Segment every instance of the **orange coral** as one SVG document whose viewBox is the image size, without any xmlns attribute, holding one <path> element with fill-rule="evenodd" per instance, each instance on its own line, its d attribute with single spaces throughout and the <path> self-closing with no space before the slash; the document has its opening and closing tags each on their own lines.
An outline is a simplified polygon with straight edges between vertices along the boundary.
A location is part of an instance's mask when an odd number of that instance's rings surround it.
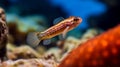
<svg viewBox="0 0 120 67">
<path fill-rule="evenodd" d="M 120 25 L 116 26 L 115 28 L 111 29 L 104 33 L 103 33 L 100 35 L 92 39 L 81 45 L 75 49 L 63 60 L 59 66 L 60 67 L 120 67 Z"/>
</svg>

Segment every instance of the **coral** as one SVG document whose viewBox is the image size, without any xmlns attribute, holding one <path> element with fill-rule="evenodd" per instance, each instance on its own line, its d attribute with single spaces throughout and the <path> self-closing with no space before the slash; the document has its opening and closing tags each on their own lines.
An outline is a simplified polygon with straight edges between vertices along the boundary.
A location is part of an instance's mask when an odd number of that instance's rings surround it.
<svg viewBox="0 0 120 67">
<path fill-rule="evenodd" d="M 100 33 L 98 29 L 91 28 L 89 29 L 84 33 L 86 34 L 83 34 L 82 38 L 89 38 L 87 39 L 92 38 L 94 37 Z"/>
<path fill-rule="evenodd" d="M 43 46 L 39 45 L 34 49 L 41 55 L 43 55 L 46 51 L 47 49 Z"/>
<path fill-rule="evenodd" d="M 9 46 L 8 48 L 9 50 L 8 49 L 7 55 L 8 59 L 12 59 L 13 60 L 22 58 L 21 59 L 25 58 L 24 59 L 36 58 L 40 58 L 41 56 L 42 55 L 38 55 L 40 54 L 35 51 L 35 50 L 28 46 L 23 46 L 17 47 Z M 11 51 L 9 51 L 10 50 L 11 48 Z"/>
<path fill-rule="evenodd" d="M 57 67 L 57 63 L 54 62 L 54 60 L 50 60 L 38 59 L 30 59 L 26 60 L 24 59 L 20 59 L 15 61 L 9 60 L 4 62 L 0 64 L 0 67 Z"/>
<path fill-rule="evenodd" d="M 6 46 L 7 42 L 8 28 L 6 23 L 6 19 L 4 10 L 1 8 L 0 9 L 0 59 L 3 60 L 3 59 L 6 54 Z"/>
<path fill-rule="evenodd" d="M 58 60 L 60 59 L 62 50 L 58 48 L 54 47 L 52 48 L 51 48 L 45 52 L 44 56 L 46 57 L 44 58 L 53 59 L 56 61 L 60 61 Z"/>
<path fill-rule="evenodd" d="M 76 47 L 81 43 L 79 39 L 75 38 L 76 37 L 69 36 L 65 41 L 63 49 L 66 50 L 67 50 L 67 52 L 71 51 L 72 49 Z"/>
<path fill-rule="evenodd" d="M 92 38 L 96 36 L 102 32 L 101 30 L 93 28 L 91 28 L 87 30 L 82 36 L 80 40 L 81 40 L 81 43 L 83 43 Z"/>
<path fill-rule="evenodd" d="M 26 44 L 26 37 L 29 32 L 40 31 L 42 31 L 46 29 L 47 28 L 46 24 L 47 26 L 46 18 L 43 16 L 36 15 L 28 16 L 23 17 L 19 16 L 16 14 L 7 13 L 7 18 L 9 30 L 9 39 L 10 37 L 9 42 L 13 42 L 12 43 L 17 45 Z"/>
<path fill-rule="evenodd" d="M 75 49 L 70 52 L 66 58 L 62 61 L 58 67 L 119 67 L 120 65 L 120 25 L 116 26 L 116 27 L 109 30 L 105 32 L 100 35 L 93 38 L 82 44 Z"/>
</svg>

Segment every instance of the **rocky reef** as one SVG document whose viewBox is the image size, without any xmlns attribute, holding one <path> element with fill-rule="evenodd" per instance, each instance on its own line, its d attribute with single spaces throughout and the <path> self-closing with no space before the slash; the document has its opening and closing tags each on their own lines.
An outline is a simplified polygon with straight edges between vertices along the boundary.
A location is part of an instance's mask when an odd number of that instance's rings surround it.
<svg viewBox="0 0 120 67">
<path fill-rule="evenodd" d="M 79 33 L 83 31 L 79 31 L 72 31 L 72 35 L 67 36 L 65 39 L 61 40 L 54 38 L 52 42 L 48 45 L 43 45 L 41 42 L 37 47 L 33 47 L 27 44 L 26 41 L 26 37 L 29 32 L 44 30 L 47 28 L 44 18 L 39 16 L 25 17 L 22 18 L 14 16 L 14 18 L 18 18 L 15 20 L 10 21 L 8 20 L 9 33 L 8 35 L 8 30 L 4 15 L 0 14 L 2 19 L 0 19 L 1 26 L 0 27 L 0 57 L 3 62 L 0 62 L 0 67 L 119 67 L 120 65 L 120 42 L 120 25 L 117 26 L 107 31 L 104 31 L 104 32 L 98 29 L 94 28 L 90 28 L 86 30 L 83 34 Z M 31 22 L 30 21 L 34 23 L 29 28 L 29 26 L 27 22 Z M 12 15 L 11 15 L 7 17 L 10 18 L 8 17 L 12 18 Z M 35 25 L 34 22 L 37 22 Z M 3 19 L 4 21 L 4 22 L 2 21 Z M 74 36 L 75 34 L 76 36 L 76 37 Z M 6 57 L 6 59 L 3 58 Z M 7 41 L 8 39 L 8 43 Z"/>
</svg>

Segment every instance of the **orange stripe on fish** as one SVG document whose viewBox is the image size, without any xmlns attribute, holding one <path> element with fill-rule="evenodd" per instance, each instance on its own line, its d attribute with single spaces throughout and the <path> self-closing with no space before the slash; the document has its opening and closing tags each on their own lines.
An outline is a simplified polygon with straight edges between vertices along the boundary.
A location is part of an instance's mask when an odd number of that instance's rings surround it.
<svg viewBox="0 0 120 67">
<path fill-rule="evenodd" d="M 114 28 L 109 30 L 94 38 L 89 40 L 86 42 L 82 44 L 78 47 L 70 52 L 66 58 L 62 61 L 58 67 L 120 67 L 120 25 L 119 25 Z"/>
<path fill-rule="evenodd" d="M 53 26 L 42 32 L 29 33 L 27 37 L 27 43 L 31 45 L 35 45 L 33 46 L 40 44 L 38 43 L 42 40 L 49 39 L 58 35 L 63 34 L 64 37 L 66 33 L 71 30 L 78 26 L 82 21 L 83 20 L 79 17 L 70 16 L 70 17 L 64 20 L 63 20 L 59 23 Z"/>
</svg>

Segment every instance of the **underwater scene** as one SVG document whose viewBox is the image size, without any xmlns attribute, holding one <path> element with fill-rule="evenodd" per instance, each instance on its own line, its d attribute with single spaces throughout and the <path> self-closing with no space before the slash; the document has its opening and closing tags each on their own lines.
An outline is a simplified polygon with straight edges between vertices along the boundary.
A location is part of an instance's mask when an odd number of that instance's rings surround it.
<svg viewBox="0 0 120 67">
<path fill-rule="evenodd" d="M 0 0 L 0 67 L 120 67 L 120 4 L 120 0 Z"/>
</svg>

